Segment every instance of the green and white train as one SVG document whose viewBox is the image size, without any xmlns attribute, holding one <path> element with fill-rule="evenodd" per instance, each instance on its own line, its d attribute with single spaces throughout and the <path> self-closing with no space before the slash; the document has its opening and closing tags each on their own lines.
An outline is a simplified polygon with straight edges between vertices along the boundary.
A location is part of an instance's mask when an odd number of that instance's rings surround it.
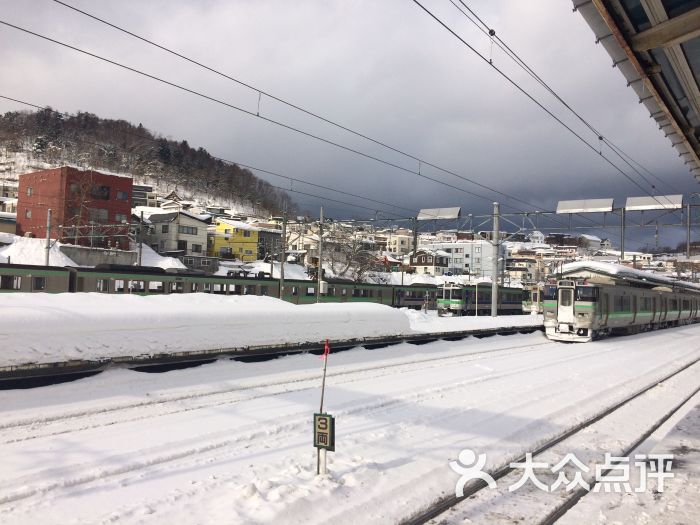
<svg viewBox="0 0 700 525">
<path fill-rule="evenodd" d="M 555 290 L 543 294 L 544 325 L 547 337 L 553 340 L 575 342 L 586 342 L 612 334 L 628 334 L 691 323 L 700 321 L 700 286 L 670 279 L 612 264 L 583 262 L 569 264 L 562 273 Z"/>
</svg>

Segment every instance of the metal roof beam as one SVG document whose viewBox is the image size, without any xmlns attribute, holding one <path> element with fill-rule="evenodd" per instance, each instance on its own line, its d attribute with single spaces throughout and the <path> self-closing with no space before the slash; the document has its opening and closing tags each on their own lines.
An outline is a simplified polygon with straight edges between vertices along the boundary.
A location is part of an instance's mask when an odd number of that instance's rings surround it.
<svg viewBox="0 0 700 525">
<path fill-rule="evenodd" d="M 636 52 L 648 51 L 655 48 L 669 47 L 681 44 L 693 38 L 700 36 L 700 8 L 696 8 L 683 14 L 662 22 L 654 26 L 631 37 L 631 47 Z"/>
</svg>

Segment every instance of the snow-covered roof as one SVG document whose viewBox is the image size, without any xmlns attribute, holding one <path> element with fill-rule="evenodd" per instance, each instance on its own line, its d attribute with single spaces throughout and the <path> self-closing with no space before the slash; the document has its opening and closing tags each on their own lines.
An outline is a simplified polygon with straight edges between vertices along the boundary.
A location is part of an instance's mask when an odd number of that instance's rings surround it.
<svg viewBox="0 0 700 525">
<path fill-rule="evenodd" d="M 242 230 L 259 231 L 269 232 L 281 234 L 281 230 L 277 229 L 266 228 L 255 226 L 254 224 L 228 219 L 221 217 L 217 217 L 215 220 L 216 223 L 223 223 Z"/>
<path fill-rule="evenodd" d="M 700 285 L 677 280 L 669 277 L 662 276 L 652 272 L 630 268 L 626 266 L 596 261 L 580 261 L 564 264 L 562 268 L 562 274 L 571 274 L 576 272 L 585 271 L 619 277 L 623 279 L 639 281 L 644 281 L 652 285 L 667 285 L 681 287 L 696 290 L 700 290 Z"/>
<path fill-rule="evenodd" d="M 0 256 L 10 259 L 11 263 L 16 264 L 45 265 L 46 249 L 46 240 L 44 239 L 22 237 L 18 236 L 12 235 L 11 243 L 7 246 L 0 247 Z M 54 266 L 69 266 L 78 267 L 79 265 L 71 259 L 60 250 L 61 243 L 55 241 L 51 246 L 49 253 L 49 265 Z"/>
<path fill-rule="evenodd" d="M 602 242 L 600 238 L 596 236 L 588 234 L 580 234 L 580 237 L 590 241 L 597 242 Z"/>
</svg>

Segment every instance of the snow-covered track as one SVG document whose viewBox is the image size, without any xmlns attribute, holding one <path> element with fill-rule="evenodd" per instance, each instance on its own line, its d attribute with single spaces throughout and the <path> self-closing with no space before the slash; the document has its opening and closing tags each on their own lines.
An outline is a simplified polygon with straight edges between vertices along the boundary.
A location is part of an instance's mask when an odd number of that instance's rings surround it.
<svg viewBox="0 0 700 525">
<path fill-rule="evenodd" d="M 202 392 L 181 394 L 86 410 L 63 412 L 38 418 L 34 417 L 23 419 L 7 419 L 0 423 L 0 444 L 7 444 L 128 422 L 172 415 L 206 408 L 239 403 L 286 393 L 318 388 L 318 371 L 301 373 L 275 381 L 248 381 L 225 388 L 217 388 Z M 546 340 L 541 342 L 513 345 L 511 341 L 503 341 L 503 346 L 487 350 L 472 350 L 449 356 L 428 356 L 403 360 L 393 363 L 380 362 L 329 371 L 328 378 L 335 384 L 347 384 L 370 378 L 379 378 L 389 375 L 412 372 L 446 364 L 457 364 L 472 361 L 477 362 L 485 358 L 506 358 L 513 355 L 539 351 L 544 347 L 550 347 L 557 344 Z M 501 374 L 485 373 L 476 379 L 470 380 L 469 384 L 496 379 L 533 370 L 534 366 L 525 366 Z M 580 355 L 570 355 L 563 353 L 557 361 L 562 362 L 588 358 L 607 351 L 596 349 Z M 90 421 L 76 427 L 75 420 Z"/>
<path fill-rule="evenodd" d="M 198 351 L 192 351 L 115 357 L 98 360 L 75 360 L 46 363 L 30 363 L 0 367 L 0 389 L 21 388 L 50 384 L 52 379 L 63 380 L 71 376 L 78 378 L 98 373 L 112 367 L 121 367 L 142 369 L 203 363 L 220 358 L 272 357 L 282 355 L 323 351 L 324 342 L 320 341 L 292 342 L 284 344 L 249 346 L 236 346 Z M 497 335 L 525 334 L 544 329 L 542 325 L 513 326 L 437 332 L 416 332 L 398 335 L 331 340 L 332 348 L 377 347 L 402 343 L 423 344 L 440 340 L 456 341 L 468 337 L 485 337 Z"/>
<path fill-rule="evenodd" d="M 590 492 L 581 488 L 574 491 L 566 498 L 559 497 L 559 493 L 538 492 L 533 495 L 534 490 L 511 493 L 501 485 L 497 490 L 490 492 L 487 483 L 478 479 L 465 484 L 462 498 L 453 494 L 439 499 L 427 508 L 401 521 L 402 525 L 461 523 L 464 518 L 473 519 L 471 509 L 477 508 L 480 514 L 486 506 L 497 515 L 508 516 L 507 523 L 512 523 L 513 509 L 518 508 L 517 498 L 523 495 L 527 500 L 528 511 L 536 516 L 519 516 L 517 521 L 527 523 L 553 524 Z M 619 401 L 576 424 L 559 434 L 535 446 L 529 451 L 534 461 L 540 461 L 543 455 L 561 450 L 572 451 L 566 446 L 575 438 L 589 440 L 583 434 L 598 425 L 603 426 L 622 409 L 637 410 L 643 409 L 644 396 L 664 387 L 668 382 L 678 379 L 686 372 L 700 368 L 700 358 L 695 358 L 660 378 L 655 380 Z M 671 418 L 700 391 L 698 386 L 689 393 L 684 393 L 666 412 L 643 427 L 621 450 L 609 451 L 615 456 L 628 456 L 657 429 Z M 488 472 L 495 481 L 517 480 L 522 477 L 510 463 L 522 463 L 527 459 L 524 453 L 497 468 Z M 531 500 L 540 499 L 540 508 Z M 552 496 L 556 496 L 557 502 L 552 505 Z M 489 522 L 498 523 L 498 519 L 494 520 L 489 517 Z M 591 491 L 595 483 L 591 482 Z"/>
</svg>

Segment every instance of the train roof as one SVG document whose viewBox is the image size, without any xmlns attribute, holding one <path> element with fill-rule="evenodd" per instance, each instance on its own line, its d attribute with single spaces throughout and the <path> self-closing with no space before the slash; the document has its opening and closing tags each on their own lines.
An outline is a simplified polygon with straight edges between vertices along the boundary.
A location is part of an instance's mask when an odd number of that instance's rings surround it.
<svg viewBox="0 0 700 525">
<path fill-rule="evenodd" d="M 562 269 L 562 276 L 584 276 L 588 274 L 600 275 L 639 286 L 651 288 L 659 286 L 663 286 L 680 289 L 695 293 L 700 293 L 700 285 L 670 278 L 616 264 L 606 263 L 594 261 L 582 261 L 565 264 Z"/>
<path fill-rule="evenodd" d="M 60 271 L 67 272 L 71 271 L 72 267 L 53 266 L 35 265 L 7 263 L 0 263 L 0 269 L 9 269 L 26 270 L 49 271 Z"/>
</svg>

